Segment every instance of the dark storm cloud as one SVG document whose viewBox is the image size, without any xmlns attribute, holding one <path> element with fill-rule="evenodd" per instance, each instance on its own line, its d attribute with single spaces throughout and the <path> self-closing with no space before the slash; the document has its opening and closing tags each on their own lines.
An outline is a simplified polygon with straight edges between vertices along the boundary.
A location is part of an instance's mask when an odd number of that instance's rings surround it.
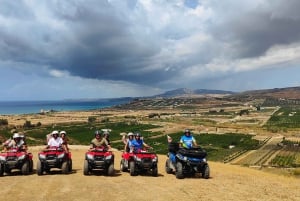
<svg viewBox="0 0 300 201">
<path fill-rule="evenodd" d="M 44 76 L 46 70 L 55 70 L 65 72 L 69 75 L 83 78 L 114 81 L 126 81 L 131 83 L 157 87 L 162 85 L 171 88 L 175 82 L 184 87 L 190 83 L 198 83 L 201 78 L 212 79 L 227 75 L 236 72 L 260 68 L 261 64 L 253 62 L 256 66 L 239 66 L 244 58 L 256 58 L 264 55 L 268 50 L 277 45 L 287 45 L 299 43 L 300 35 L 300 2 L 293 0 L 288 3 L 284 0 L 266 1 L 257 0 L 240 2 L 234 0 L 218 1 L 213 0 L 207 1 L 185 0 L 163 1 L 155 0 L 151 1 L 119 0 L 65 0 L 37 1 L 1 1 L 0 12 L 0 61 L 11 61 L 22 64 L 30 70 L 30 63 L 34 66 L 43 66 L 44 71 L 39 73 Z M 268 58 L 263 60 L 263 64 L 272 62 Z"/>
<path fill-rule="evenodd" d="M 164 76 L 164 72 L 159 69 L 150 70 L 153 62 L 150 58 L 159 52 L 160 46 L 152 35 L 147 36 L 136 34 L 134 28 L 135 25 L 128 18 L 127 13 L 113 7 L 106 1 L 50 1 L 41 7 L 49 12 L 47 14 L 52 17 L 53 23 L 59 24 L 62 28 L 54 26 L 47 27 L 47 24 L 43 24 L 43 15 L 38 15 L 33 10 L 25 12 L 28 15 L 37 17 L 32 22 L 26 25 L 21 24 L 22 16 L 13 16 L 18 18 L 20 27 L 22 34 L 13 33 L 9 30 L 1 29 L 0 33 L 2 40 L 2 48 L 1 57 L 8 59 L 13 59 L 19 62 L 31 62 L 46 65 L 50 68 L 58 70 L 66 70 L 72 75 L 88 78 L 129 81 L 136 83 L 146 84 L 159 81 Z M 144 27 L 136 27 L 142 32 Z M 31 25 L 33 30 L 28 30 Z M 11 19 L 10 15 L 5 16 Z"/>
</svg>

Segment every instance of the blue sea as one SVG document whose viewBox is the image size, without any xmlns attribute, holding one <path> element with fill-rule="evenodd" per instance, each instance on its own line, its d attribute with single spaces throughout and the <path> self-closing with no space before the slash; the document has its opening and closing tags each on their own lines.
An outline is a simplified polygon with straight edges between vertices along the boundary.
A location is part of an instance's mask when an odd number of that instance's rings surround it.
<svg viewBox="0 0 300 201">
<path fill-rule="evenodd" d="M 72 111 L 87 110 L 91 110 L 111 107 L 123 104 L 128 103 L 133 99 L 131 98 L 111 98 L 113 99 L 79 100 L 72 100 L 50 101 L 0 101 L 0 114 L 3 115 L 24 114 L 28 114 L 39 113 L 42 111 L 51 111 L 49 110 L 58 111 Z"/>
</svg>

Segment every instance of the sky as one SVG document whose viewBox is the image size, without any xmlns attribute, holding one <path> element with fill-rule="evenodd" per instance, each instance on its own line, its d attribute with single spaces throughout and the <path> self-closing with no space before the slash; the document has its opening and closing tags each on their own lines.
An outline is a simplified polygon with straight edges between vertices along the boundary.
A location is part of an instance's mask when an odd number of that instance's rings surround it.
<svg viewBox="0 0 300 201">
<path fill-rule="evenodd" d="M 88 98 L 107 98 L 149 96 L 180 88 L 224 90 L 238 92 L 253 90 L 300 86 L 300 0 L 294 0 L 177 0 L 13 0 L 0 0 L 0 101 L 11 100 L 54 100 Z"/>
</svg>

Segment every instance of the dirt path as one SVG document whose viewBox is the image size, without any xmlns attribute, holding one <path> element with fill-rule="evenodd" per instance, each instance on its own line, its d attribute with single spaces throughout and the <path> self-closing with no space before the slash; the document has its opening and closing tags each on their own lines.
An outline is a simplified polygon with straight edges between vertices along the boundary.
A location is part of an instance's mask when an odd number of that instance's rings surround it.
<svg viewBox="0 0 300 201">
<path fill-rule="evenodd" d="M 74 146 L 70 145 L 73 158 L 73 173 L 68 175 L 63 175 L 56 171 L 49 175 L 39 176 L 35 174 L 24 176 L 15 174 L 10 176 L 5 176 L 0 178 L 0 186 L 1 200 L 9 201 L 19 199 L 26 201 L 45 201 L 49 200 L 80 201 L 116 200 L 120 201 L 125 200 L 153 200 L 157 201 L 176 200 L 259 200 L 293 200 L 300 200 L 300 192 L 299 179 L 275 175 L 247 168 L 226 164 L 210 162 L 211 174 L 211 178 L 207 180 L 199 178 L 188 178 L 181 180 L 177 180 L 174 175 L 169 175 L 164 172 L 164 163 L 167 156 L 159 155 L 159 177 L 145 176 L 131 176 L 127 173 L 119 172 L 119 165 L 121 152 L 115 151 L 115 164 L 116 174 L 112 177 L 101 175 L 84 176 L 82 171 L 85 151 L 87 150 L 87 146 Z M 40 147 L 36 147 L 30 149 L 34 155 L 34 163 L 37 158 L 37 153 Z"/>
</svg>

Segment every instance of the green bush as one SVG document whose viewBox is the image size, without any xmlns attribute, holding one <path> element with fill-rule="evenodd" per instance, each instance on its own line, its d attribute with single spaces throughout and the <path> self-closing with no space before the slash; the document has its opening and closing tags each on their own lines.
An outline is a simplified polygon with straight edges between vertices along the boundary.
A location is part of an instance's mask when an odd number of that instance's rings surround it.
<svg viewBox="0 0 300 201">
<path fill-rule="evenodd" d="M 5 126 L 8 125 L 8 120 L 6 119 L 0 119 L 0 126 L 5 125 Z"/>
</svg>

